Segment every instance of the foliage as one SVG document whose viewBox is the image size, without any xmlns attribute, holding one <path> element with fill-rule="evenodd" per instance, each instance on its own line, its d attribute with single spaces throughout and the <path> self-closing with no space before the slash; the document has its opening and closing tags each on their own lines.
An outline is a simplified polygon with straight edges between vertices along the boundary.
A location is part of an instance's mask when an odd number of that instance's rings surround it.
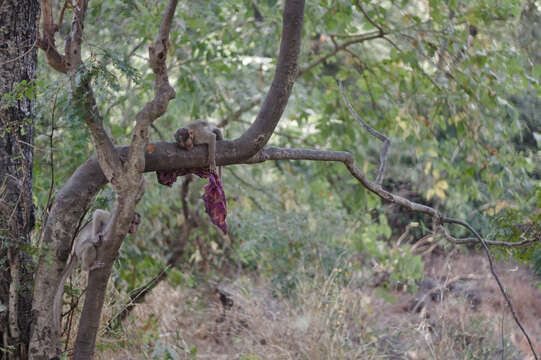
<svg viewBox="0 0 541 360">
<path fill-rule="evenodd" d="M 244 266 L 258 271 L 265 277 L 269 278 L 274 290 L 279 293 L 293 295 L 298 284 L 319 275 L 330 276 L 334 273 L 337 278 L 345 282 L 351 281 L 353 268 L 371 263 L 378 264 L 363 280 L 366 284 L 387 286 L 391 285 L 406 284 L 415 291 L 415 281 L 421 278 L 423 266 L 420 257 L 412 255 L 408 246 L 391 248 L 385 241 L 377 239 L 382 234 L 390 235 L 390 230 L 382 217 L 382 224 L 375 223 L 368 216 L 357 220 L 351 219 L 346 212 L 338 207 L 329 204 L 323 209 L 312 206 L 310 212 L 300 210 L 281 212 L 266 211 L 263 213 L 241 210 L 234 213 L 233 233 L 238 242 L 238 248 L 235 254 Z M 373 280 L 379 273 L 383 277 L 378 284 Z M 356 254 L 365 254 L 361 262 Z"/>
</svg>

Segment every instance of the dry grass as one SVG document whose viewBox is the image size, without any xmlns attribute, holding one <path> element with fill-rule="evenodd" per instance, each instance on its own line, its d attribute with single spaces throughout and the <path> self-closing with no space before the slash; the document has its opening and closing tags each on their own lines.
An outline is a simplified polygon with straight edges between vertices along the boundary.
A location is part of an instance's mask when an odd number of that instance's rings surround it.
<svg viewBox="0 0 541 360">
<path fill-rule="evenodd" d="M 385 300 L 372 288 L 363 288 L 338 281 L 334 276 L 312 280 L 299 284 L 295 298 L 272 298 L 264 281 L 241 277 L 226 285 L 235 303 L 231 309 L 224 310 L 217 298 L 213 287 L 204 285 L 194 289 L 183 289 L 163 283 L 158 286 L 145 304 L 139 305 L 126 321 L 122 333 L 116 338 L 100 337 L 97 359 L 241 359 L 245 360 L 268 359 L 527 359 L 527 348 L 497 290 L 495 282 L 490 278 L 485 260 L 480 255 L 468 256 L 457 254 L 451 257 L 434 256 L 427 260 L 425 275 L 444 283 L 458 277 L 471 279 L 457 284 L 452 291 L 445 291 L 427 301 L 420 311 L 414 313 L 409 305 L 416 302 L 413 295 L 396 291 L 386 292 L 396 300 L 391 303 Z M 511 264 L 499 264 L 498 269 L 526 328 L 537 344 L 541 343 L 540 329 L 541 299 L 533 279 L 526 270 Z M 503 354 L 502 340 L 506 345 Z"/>
</svg>

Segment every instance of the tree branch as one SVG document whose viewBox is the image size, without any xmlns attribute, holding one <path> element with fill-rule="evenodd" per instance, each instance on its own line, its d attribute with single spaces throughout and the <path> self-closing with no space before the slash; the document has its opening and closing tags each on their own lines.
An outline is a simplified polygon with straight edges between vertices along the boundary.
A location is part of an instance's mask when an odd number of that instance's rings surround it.
<svg viewBox="0 0 541 360">
<path fill-rule="evenodd" d="M 73 8 L 72 26 L 71 29 L 72 33 L 71 40 L 66 48 L 67 65 L 69 70 L 73 70 L 74 69 L 81 64 L 82 60 L 81 55 L 81 48 L 83 36 L 84 28 L 84 23 L 88 2 L 88 0 L 77 0 Z"/>
<path fill-rule="evenodd" d="M 390 140 L 384 135 L 367 125 L 353 108 L 348 99 L 344 91 L 342 83 L 339 80 L 339 86 L 340 92 L 345 103 L 350 112 L 354 117 L 358 121 L 359 121 L 363 128 L 368 131 L 368 133 L 375 137 L 384 143 L 380 151 L 380 165 L 376 179 L 376 184 L 381 184 L 384 174 L 386 170 L 387 156 L 388 150 L 390 146 Z"/>
<path fill-rule="evenodd" d="M 245 105 L 233 113 L 227 116 L 223 117 L 221 121 L 216 125 L 219 127 L 225 127 L 228 123 L 232 121 L 236 121 L 243 113 L 248 111 L 250 110 L 261 102 L 261 97 L 259 97 L 254 100 L 246 105 Z"/>
<path fill-rule="evenodd" d="M 298 78 L 311 70 L 318 65 L 322 63 L 326 60 L 337 54 L 339 52 L 346 49 L 351 45 L 374 39 L 383 37 L 386 34 L 381 34 L 378 32 L 370 32 L 365 34 L 355 35 L 359 37 L 336 46 L 333 50 L 306 66 L 300 69 L 297 75 Z"/>
<path fill-rule="evenodd" d="M 374 26 L 379 32 L 379 34 L 383 36 L 384 34 L 384 32 L 383 28 L 372 20 L 365 11 L 363 7 L 361 5 L 359 1 L 360 0 L 356 0 L 355 3 L 356 5 L 363 14 L 370 24 Z"/>
<path fill-rule="evenodd" d="M 103 118 L 99 112 L 90 82 L 92 76 L 87 72 L 82 79 L 82 83 L 77 86 L 74 91 L 74 95 L 85 111 L 82 116 L 89 130 L 100 165 L 107 179 L 114 185 L 118 183 L 119 173 L 123 167 L 119 157 L 114 150 L 113 142 L 105 130 Z"/>
<path fill-rule="evenodd" d="M 84 68 L 79 69 L 79 78 L 73 70 L 82 64 L 81 49 L 84 27 L 84 21 L 89 0 L 77 0 L 73 6 L 73 14 L 71 28 L 71 36 L 66 41 L 65 55 L 61 55 L 56 48 L 54 36 L 62 24 L 64 10 L 68 0 L 64 4 L 58 24 L 54 24 L 51 0 L 43 0 L 43 20 L 42 24 L 43 38 L 39 41 L 39 45 L 44 51 L 49 64 L 58 71 L 64 73 L 69 73 L 73 86 L 73 93 L 76 100 L 81 106 L 83 110 L 82 116 L 89 129 L 99 159 L 105 175 L 110 182 L 115 183 L 116 172 L 121 168 L 121 161 L 116 155 L 113 144 L 103 126 L 103 118 L 99 113 L 90 83 L 91 82 L 92 72 Z"/>
<path fill-rule="evenodd" d="M 280 119 L 288 100 L 295 80 L 297 76 L 297 66 L 300 49 L 304 11 L 304 0 L 287 0 L 285 4 L 283 13 L 282 38 L 278 59 L 273 81 L 263 104 L 254 123 L 237 139 L 234 142 L 238 151 L 239 157 L 246 159 L 252 156 L 264 146 L 268 141 Z"/>
<path fill-rule="evenodd" d="M 170 100 L 175 97 L 175 92 L 169 83 L 166 65 L 166 61 L 169 42 L 169 36 L 172 20 L 178 1 L 179 0 L 170 0 L 164 14 L 161 26 L 158 34 L 155 40 L 149 48 L 149 64 L 153 71 L 155 77 L 154 82 L 154 89 L 155 95 L 153 99 L 146 104 L 142 110 L 137 113 L 136 118 L 136 125 L 133 134 L 126 169 L 129 172 L 135 171 L 140 174 L 144 171 L 144 153 L 145 147 L 148 143 L 148 127 L 159 117 L 166 111 Z"/>
<path fill-rule="evenodd" d="M 527 238 L 517 242 L 494 241 L 492 240 L 484 240 L 487 245 L 494 246 L 498 246 L 510 248 L 514 248 L 527 246 L 532 244 L 536 242 L 540 242 L 541 238 L 539 236 L 535 236 L 532 238 Z M 473 244 L 478 244 L 481 242 L 476 238 L 456 238 L 452 236 L 447 232 L 445 228 L 441 227 L 442 234 L 448 241 L 458 245 Z"/>
<path fill-rule="evenodd" d="M 61 73 L 67 73 L 69 70 L 67 66 L 65 57 L 60 54 L 56 48 L 55 41 L 55 34 L 58 30 L 61 24 L 57 25 L 54 24 L 52 7 L 52 0 L 42 0 L 42 29 L 43 37 L 38 40 L 38 45 L 45 53 L 49 65 Z"/>
</svg>

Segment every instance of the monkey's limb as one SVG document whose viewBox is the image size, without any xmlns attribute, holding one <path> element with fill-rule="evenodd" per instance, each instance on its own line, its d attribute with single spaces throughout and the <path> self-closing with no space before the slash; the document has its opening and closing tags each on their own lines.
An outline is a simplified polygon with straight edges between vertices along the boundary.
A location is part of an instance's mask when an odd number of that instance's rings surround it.
<svg viewBox="0 0 541 360">
<path fill-rule="evenodd" d="M 221 130 L 217 127 L 213 127 L 212 131 L 215 135 L 215 140 L 220 141 L 224 140 L 224 138 Z M 221 165 L 218 169 L 219 173 L 219 177 L 222 182 L 222 167 Z M 214 157 L 215 155 L 215 150 L 214 152 Z"/>
<path fill-rule="evenodd" d="M 209 133 L 209 165 L 211 173 L 216 171 L 215 153 L 216 149 L 216 135 L 215 133 L 211 133 L 210 135 Z"/>
<path fill-rule="evenodd" d="M 54 325 L 57 330 L 58 328 L 59 334 L 61 331 L 60 325 L 61 319 L 61 309 L 62 297 L 64 288 L 64 284 L 67 278 L 72 272 L 76 264 L 77 260 L 75 253 L 74 253 L 71 258 L 67 266 L 64 270 L 54 298 L 53 311 L 53 315 Z"/>
<path fill-rule="evenodd" d="M 224 140 L 223 134 L 222 133 L 220 129 L 216 127 L 213 127 L 212 131 L 216 136 L 216 140 L 220 141 Z"/>
</svg>

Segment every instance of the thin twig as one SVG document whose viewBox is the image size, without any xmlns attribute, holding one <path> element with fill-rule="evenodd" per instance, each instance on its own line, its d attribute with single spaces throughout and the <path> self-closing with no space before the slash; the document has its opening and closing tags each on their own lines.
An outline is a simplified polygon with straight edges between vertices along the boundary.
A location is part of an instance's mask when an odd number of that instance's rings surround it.
<svg viewBox="0 0 541 360">
<path fill-rule="evenodd" d="M 361 5 L 359 1 L 360 0 L 356 0 L 356 4 L 357 6 L 363 14 L 370 24 L 374 26 L 377 30 L 378 29 L 380 35 L 383 36 L 385 33 L 382 27 L 372 20 L 365 11 L 363 7 Z"/>
<path fill-rule="evenodd" d="M 248 104 L 242 107 L 235 112 L 227 116 L 223 117 L 221 121 L 216 125 L 219 127 L 223 127 L 227 125 L 230 121 L 236 121 L 243 113 L 248 111 L 250 110 L 261 102 L 261 97 L 259 97 L 254 100 Z"/>
<path fill-rule="evenodd" d="M 339 34 L 332 33 L 328 34 L 330 37 L 339 38 L 355 38 L 362 37 L 366 35 L 366 33 L 358 34 Z M 379 31 L 375 31 L 376 34 L 380 32 Z"/>
<path fill-rule="evenodd" d="M 22 58 L 23 58 L 34 49 L 37 45 L 38 41 L 38 37 L 37 36 L 34 42 L 29 48 L 29 49 L 22 54 L 12 59 L 7 60 L 1 63 L 0 62 L 0 66 L 3 66 L 7 64 L 18 60 Z"/>
<path fill-rule="evenodd" d="M 251 183 L 244 179 L 235 172 L 232 167 L 226 167 L 227 171 L 242 184 L 253 189 L 262 193 L 268 198 L 275 202 L 279 201 L 279 198 L 273 194 L 267 191 L 265 188 L 257 186 Z"/>
<path fill-rule="evenodd" d="M 379 33 L 372 32 L 341 44 L 337 47 L 323 56 L 313 62 L 302 68 L 298 70 L 296 78 L 298 78 L 308 72 L 313 68 L 318 65 L 322 63 L 326 60 L 337 54 L 340 51 L 345 49 L 351 45 L 383 37 L 383 35 Z"/>
<path fill-rule="evenodd" d="M 57 90 L 53 103 L 51 113 L 51 130 L 49 138 L 50 142 L 50 158 L 51 178 L 51 182 L 48 194 L 47 202 L 45 207 L 47 214 L 50 210 L 51 204 L 52 194 L 54 187 L 54 160 L 53 141 L 55 126 L 55 114 L 58 92 Z M 47 221 L 47 219 L 44 220 Z"/>
<path fill-rule="evenodd" d="M 380 151 L 380 165 L 376 179 L 376 184 L 381 184 L 384 175 L 386 170 L 387 156 L 388 151 L 390 146 L 390 141 L 387 137 L 371 127 L 365 122 L 362 119 L 353 108 L 348 99 L 344 91 L 343 86 L 341 81 L 339 81 L 339 86 L 340 92 L 345 103 L 350 112 L 354 117 L 363 127 L 367 131 L 373 136 L 380 140 L 383 144 L 383 145 Z"/>
<path fill-rule="evenodd" d="M 522 241 L 516 242 L 495 241 L 491 240 L 484 240 L 487 245 L 494 246 L 501 246 L 511 248 L 523 247 L 531 244 L 537 242 L 541 241 L 541 238 L 533 236 L 535 238 L 527 239 L 523 239 Z M 462 245 L 467 244 L 479 244 L 479 240 L 476 238 L 456 238 L 452 236 L 442 227 L 442 233 L 445 238 L 449 241 L 453 243 Z"/>
<path fill-rule="evenodd" d="M 165 141 L 165 139 L 163 134 L 153 123 L 151 124 L 150 125 L 150 126 L 158 135 L 161 141 Z"/>
</svg>

